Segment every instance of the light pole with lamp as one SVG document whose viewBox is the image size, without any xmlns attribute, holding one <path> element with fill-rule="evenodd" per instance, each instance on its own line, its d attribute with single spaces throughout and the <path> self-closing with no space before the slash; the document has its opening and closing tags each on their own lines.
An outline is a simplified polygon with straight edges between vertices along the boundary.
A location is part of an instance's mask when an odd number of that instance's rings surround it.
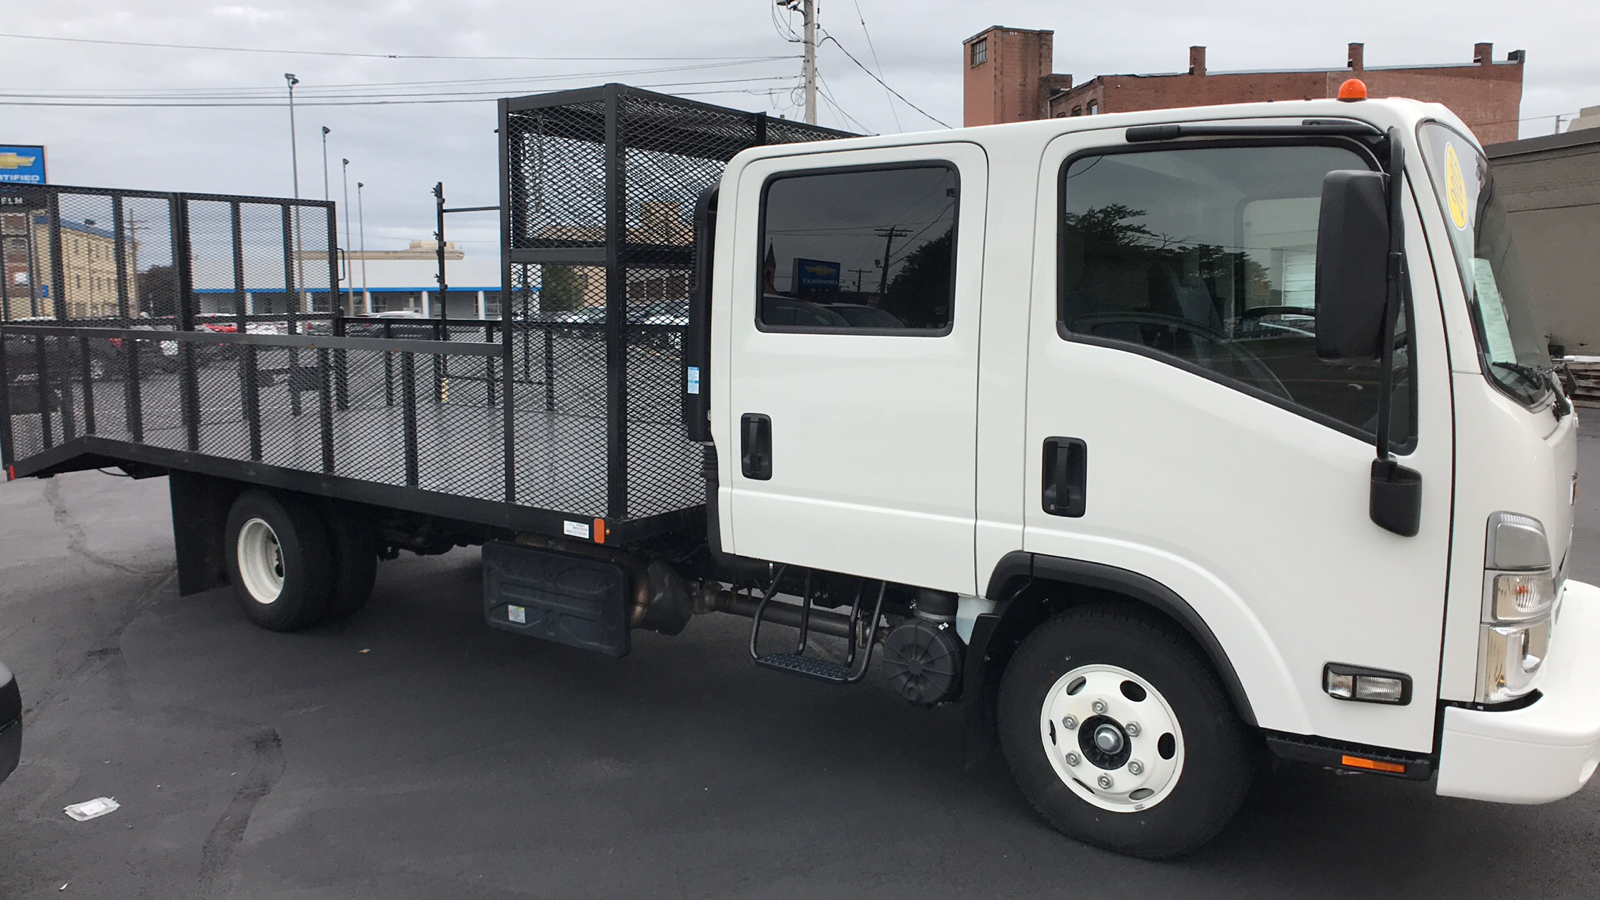
<svg viewBox="0 0 1600 900">
<path fill-rule="evenodd" d="M 292 73 L 284 74 L 287 83 L 291 129 L 291 149 L 295 205 L 294 240 L 294 249 L 296 269 L 296 283 L 295 288 L 301 312 L 307 311 L 306 295 L 304 283 L 303 255 L 301 242 L 300 195 L 298 171 L 297 142 L 294 109 L 294 87 L 300 80 Z"/>
<path fill-rule="evenodd" d="M 294 98 L 293 87 L 299 83 L 298 77 L 291 73 L 284 74 L 288 86 L 289 112 L 291 127 L 291 149 L 293 173 L 294 196 L 297 201 L 300 197 L 299 190 L 298 172 L 297 145 L 295 129 Z"/>
<path fill-rule="evenodd" d="M 348 199 L 348 167 L 351 161 L 347 158 L 342 158 L 342 173 L 343 195 L 345 218 L 345 240 L 349 241 L 352 237 L 350 225 L 350 213 Z M 354 315 L 353 279 L 347 251 L 345 259 L 345 280 L 351 284 L 350 296 L 347 302 L 347 315 Z"/>
<path fill-rule="evenodd" d="M 359 251 L 361 255 L 363 304 L 367 316 L 372 314 L 370 292 L 368 292 L 364 236 L 364 214 L 363 193 L 364 183 L 358 181 L 358 218 L 360 231 L 359 244 Z"/>
<path fill-rule="evenodd" d="M 329 188 L 329 174 L 327 148 L 327 136 L 331 133 L 331 129 L 326 126 L 321 126 L 322 142 L 322 151 L 324 167 L 324 174 L 325 202 L 331 199 Z"/>
</svg>

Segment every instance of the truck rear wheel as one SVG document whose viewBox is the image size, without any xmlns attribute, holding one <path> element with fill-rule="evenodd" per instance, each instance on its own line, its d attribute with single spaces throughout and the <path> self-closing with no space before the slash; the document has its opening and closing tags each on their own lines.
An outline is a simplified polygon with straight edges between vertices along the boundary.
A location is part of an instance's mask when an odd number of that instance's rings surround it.
<svg viewBox="0 0 1600 900">
<path fill-rule="evenodd" d="M 378 549 L 375 531 L 363 517 L 364 507 L 340 504 L 331 504 L 326 507 L 324 519 L 329 537 L 334 574 L 330 597 L 321 621 L 332 622 L 346 618 L 362 608 L 370 597 L 375 581 Z"/>
<path fill-rule="evenodd" d="M 319 622 L 327 607 L 334 573 L 327 532 L 322 521 L 310 504 L 296 496 L 248 489 L 234 501 L 227 520 L 225 552 L 230 579 L 245 615 L 256 625 L 274 631 L 294 631 Z"/>
<path fill-rule="evenodd" d="M 1004 673 L 998 702 L 1000 739 L 1010 770 L 1027 799 L 1054 827 L 1074 839 L 1117 852 L 1150 859 L 1172 858 L 1196 849 L 1217 835 L 1235 815 L 1247 792 L 1257 759 L 1247 731 L 1204 658 L 1175 627 L 1117 607 L 1085 607 L 1064 612 L 1042 625 L 1024 641 Z"/>
</svg>

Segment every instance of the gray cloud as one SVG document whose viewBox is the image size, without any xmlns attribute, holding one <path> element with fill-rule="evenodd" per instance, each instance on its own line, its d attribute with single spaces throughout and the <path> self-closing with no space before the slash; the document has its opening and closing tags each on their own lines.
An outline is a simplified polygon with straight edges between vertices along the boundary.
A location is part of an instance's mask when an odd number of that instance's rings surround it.
<svg viewBox="0 0 1600 900">
<path fill-rule="evenodd" d="M 365 181 L 369 246 L 399 246 L 432 230 L 431 184 L 443 179 L 453 205 L 495 203 L 497 167 L 493 102 L 375 106 L 314 106 L 317 94 L 343 90 L 328 86 L 517 77 L 527 81 L 457 88 L 521 94 L 619 80 L 640 84 L 756 77 L 766 81 L 661 88 L 676 93 L 722 90 L 700 99 L 797 117 L 798 59 L 622 77 L 623 70 L 690 65 L 692 61 L 556 61 L 375 59 L 108 46 L 0 38 L 9 93 L 138 94 L 154 101 L 206 91 L 272 104 L 247 108 L 4 107 L 0 142 L 46 143 L 54 182 L 157 189 L 286 195 L 292 190 L 283 72 L 300 76 L 297 109 L 302 195 L 322 197 L 321 125 L 328 125 L 333 196 L 339 198 L 339 158 L 352 158 L 351 182 Z M 1549 133 L 1553 115 L 1600 103 L 1600 62 L 1589 46 L 1600 25 L 1600 4 L 1349 0 L 1341 4 L 1296 4 L 1275 0 L 1235 0 L 1202 4 L 1164 0 L 1085 7 L 1041 0 L 994 2 L 860 0 L 887 82 L 934 116 L 959 125 L 961 113 L 961 40 L 991 24 L 1055 29 L 1055 71 L 1078 75 L 1172 71 L 1186 67 L 1189 44 L 1206 44 L 1212 70 L 1343 65 L 1346 41 L 1365 41 L 1368 66 L 1469 61 L 1474 41 L 1493 40 L 1498 58 L 1514 48 L 1528 50 L 1522 134 Z M 775 29 L 771 0 L 659 3 L 588 0 L 577 2 L 269 2 L 214 4 L 176 0 L 60 0 L 49 4 L 11 5 L 0 32 L 112 40 L 391 54 L 563 56 L 799 56 Z M 819 52 L 824 81 L 845 117 L 824 101 L 822 124 L 887 132 L 938 127 L 896 101 L 830 44 Z M 872 64 L 854 0 L 823 0 L 822 25 L 859 59 Z M 493 222 L 462 219 L 451 226 L 472 255 L 494 252 Z M 440 89 L 394 86 L 394 93 Z"/>
</svg>

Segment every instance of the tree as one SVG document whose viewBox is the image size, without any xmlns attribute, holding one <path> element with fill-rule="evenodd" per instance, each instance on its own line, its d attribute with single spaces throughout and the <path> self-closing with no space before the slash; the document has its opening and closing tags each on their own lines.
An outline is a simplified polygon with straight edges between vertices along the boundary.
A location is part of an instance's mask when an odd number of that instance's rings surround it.
<svg viewBox="0 0 1600 900">
<path fill-rule="evenodd" d="M 157 265 L 137 274 L 137 292 L 140 312 L 153 317 L 168 317 L 176 315 L 178 306 L 179 282 L 176 267 L 171 265 Z"/>
<path fill-rule="evenodd" d="M 1125 221 L 1147 215 L 1147 210 L 1135 209 L 1123 204 L 1109 204 L 1101 207 L 1092 207 L 1081 213 L 1064 213 L 1063 220 L 1065 229 L 1078 235 L 1086 240 L 1107 242 L 1116 245 L 1147 245 L 1148 241 L 1159 238 L 1149 228 L 1141 224 L 1132 224 Z"/>
<path fill-rule="evenodd" d="M 543 264 L 540 294 L 540 308 L 542 313 L 546 315 L 553 313 L 574 310 L 584 305 L 584 281 L 571 266 L 555 264 Z"/>
<path fill-rule="evenodd" d="M 924 243 L 908 254 L 886 289 L 881 308 L 898 318 L 909 328 L 941 328 L 950 322 L 950 316 L 953 231 L 948 229 L 942 235 Z"/>
</svg>

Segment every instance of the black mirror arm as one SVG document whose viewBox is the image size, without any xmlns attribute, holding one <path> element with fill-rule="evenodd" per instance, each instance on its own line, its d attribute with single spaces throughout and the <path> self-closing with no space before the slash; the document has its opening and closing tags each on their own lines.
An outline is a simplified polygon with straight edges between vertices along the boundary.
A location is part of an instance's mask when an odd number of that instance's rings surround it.
<svg viewBox="0 0 1600 900">
<path fill-rule="evenodd" d="M 1377 460 L 1388 461 L 1391 457 L 1391 413 L 1393 386 L 1393 337 L 1401 303 L 1402 279 L 1404 275 L 1402 196 L 1404 153 L 1399 130 L 1391 127 L 1388 133 L 1388 191 L 1389 247 L 1386 283 L 1386 299 L 1380 341 L 1380 384 L 1375 445 Z"/>
<path fill-rule="evenodd" d="M 1392 400 L 1395 383 L 1393 368 L 1395 329 L 1400 311 L 1404 276 L 1402 195 L 1404 155 L 1399 129 L 1391 128 L 1388 133 L 1389 152 L 1388 171 L 1389 256 L 1386 283 L 1386 298 L 1381 335 L 1380 366 L 1380 383 L 1376 432 L 1376 458 L 1372 466 L 1369 516 L 1375 524 L 1401 536 L 1415 536 L 1420 530 L 1421 495 L 1421 473 L 1399 464 L 1391 452 L 1391 430 Z"/>
</svg>

